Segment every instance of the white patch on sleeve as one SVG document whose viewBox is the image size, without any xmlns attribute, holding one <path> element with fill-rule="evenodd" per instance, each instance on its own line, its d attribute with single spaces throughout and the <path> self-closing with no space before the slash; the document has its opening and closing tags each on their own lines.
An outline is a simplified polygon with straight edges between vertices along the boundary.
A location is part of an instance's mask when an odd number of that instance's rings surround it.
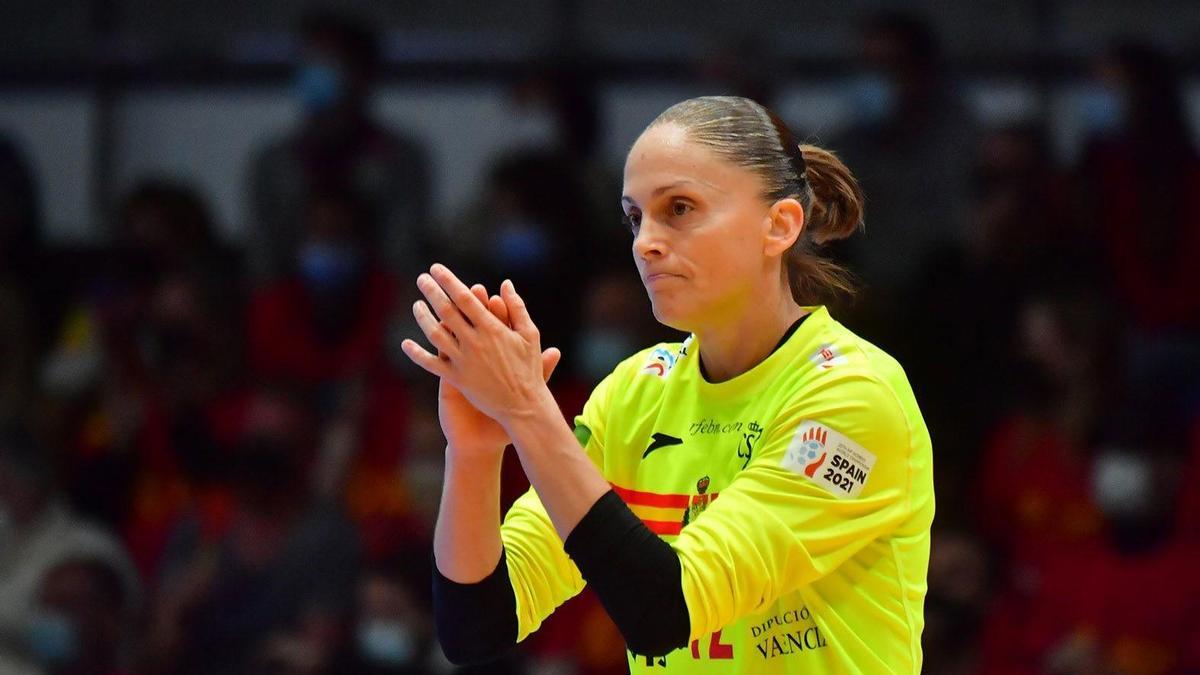
<svg viewBox="0 0 1200 675">
<path fill-rule="evenodd" d="M 822 424 L 806 420 L 799 425 L 781 463 L 784 468 L 800 474 L 841 499 L 856 497 L 862 492 L 876 460 L 876 456 L 848 437 Z"/>
<path fill-rule="evenodd" d="M 810 362 L 816 366 L 824 370 L 829 370 L 836 366 L 846 364 L 848 360 L 832 343 L 825 343 L 820 346 L 820 348 L 809 357 Z"/>
</svg>

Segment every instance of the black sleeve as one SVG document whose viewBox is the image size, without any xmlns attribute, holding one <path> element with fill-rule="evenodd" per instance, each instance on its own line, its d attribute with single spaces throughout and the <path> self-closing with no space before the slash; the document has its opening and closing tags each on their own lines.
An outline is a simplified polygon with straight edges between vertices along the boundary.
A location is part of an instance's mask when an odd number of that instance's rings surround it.
<svg viewBox="0 0 1200 675">
<path fill-rule="evenodd" d="M 516 644 L 518 629 L 515 597 L 509 578 L 506 557 L 503 551 L 497 566 L 489 576 L 477 583 L 461 584 L 445 578 L 434 564 L 433 593 L 436 632 L 444 653 L 451 662 L 458 665 L 477 664 L 493 660 L 501 656 Z"/>
<path fill-rule="evenodd" d="M 599 499 L 567 537 L 564 547 L 621 632 L 630 651 L 641 656 L 659 656 L 686 645 L 690 631 L 690 620 L 682 589 L 680 561 L 674 550 L 645 526 L 612 490 Z"/>
</svg>

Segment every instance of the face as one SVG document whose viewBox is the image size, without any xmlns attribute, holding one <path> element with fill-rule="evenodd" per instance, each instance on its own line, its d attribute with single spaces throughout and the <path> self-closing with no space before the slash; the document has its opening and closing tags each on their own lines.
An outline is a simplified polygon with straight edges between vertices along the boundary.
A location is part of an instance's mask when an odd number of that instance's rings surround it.
<svg viewBox="0 0 1200 675">
<path fill-rule="evenodd" d="M 631 149 L 625 167 L 622 207 L 632 233 L 634 259 L 653 306 L 655 317 L 663 324 L 686 332 L 734 321 L 761 298 L 762 289 L 781 282 L 780 272 L 781 256 L 798 234 L 804 218 L 798 202 L 789 199 L 771 204 L 762 198 L 763 183 L 757 174 L 720 157 L 706 147 L 691 140 L 684 129 L 674 124 L 661 124 L 646 130 Z M 792 228 L 790 232 L 782 232 L 781 225 Z"/>
</svg>

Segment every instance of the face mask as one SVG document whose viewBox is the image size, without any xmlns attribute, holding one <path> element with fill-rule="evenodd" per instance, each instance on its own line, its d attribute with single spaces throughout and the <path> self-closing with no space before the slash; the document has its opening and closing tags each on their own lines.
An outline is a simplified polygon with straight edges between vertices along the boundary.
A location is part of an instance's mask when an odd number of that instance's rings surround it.
<svg viewBox="0 0 1200 675">
<path fill-rule="evenodd" d="M 27 640 L 29 649 L 41 663 L 48 665 L 60 665 L 69 663 L 77 657 L 78 641 L 75 625 L 67 617 L 55 612 L 39 612 L 31 620 L 27 628 Z"/>
<path fill-rule="evenodd" d="M 360 260 L 358 252 L 354 246 L 323 243 L 310 243 L 303 246 L 299 252 L 297 262 L 299 273 L 311 290 L 320 293 L 342 290 L 357 278 L 360 266 Z"/>
<path fill-rule="evenodd" d="M 847 90 L 847 97 L 852 107 L 853 114 L 857 116 L 861 123 L 870 124 L 880 124 L 892 116 L 896 107 L 896 89 L 894 83 L 884 75 L 873 73 L 860 76 L 852 80 Z"/>
<path fill-rule="evenodd" d="M 1127 115 L 1125 98 L 1119 91 L 1109 85 L 1096 85 L 1087 88 L 1079 97 L 1079 114 L 1087 131 L 1095 135 L 1110 135 L 1119 131 L 1124 127 Z"/>
<path fill-rule="evenodd" d="M 1114 520 L 1125 520 L 1137 518 L 1152 511 L 1153 485 L 1153 472 L 1149 461 L 1130 452 L 1117 450 L 1105 452 L 1097 458 L 1093 467 L 1092 480 L 1093 497 L 1097 505 L 1105 515 Z"/>
<path fill-rule="evenodd" d="M 513 218 L 500 223 L 496 229 L 494 245 L 498 256 L 501 269 L 523 271 L 538 268 L 550 254 L 551 243 L 545 229 L 541 224 L 529 219 Z"/>
<path fill-rule="evenodd" d="M 297 71 L 293 84 L 295 95 L 304 109 L 311 112 L 319 112 L 333 107 L 342 100 L 345 90 L 344 76 L 339 68 L 328 63 L 320 62 L 312 62 L 302 65 Z"/>
<path fill-rule="evenodd" d="M 401 621 L 374 619 L 362 623 L 358 630 L 358 645 L 361 652 L 368 660 L 374 663 L 393 667 L 406 665 L 412 661 L 416 652 L 416 640 L 410 629 Z"/>
<path fill-rule="evenodd" d="M 579 353 L 581 373 L 591 381 L 600 381 L 622 360 L 632 354 L 635 350 L 631 340 L 624 333 L 604 328 L 598 328 L 581 334 L 576 343 Z"/>
</svg>

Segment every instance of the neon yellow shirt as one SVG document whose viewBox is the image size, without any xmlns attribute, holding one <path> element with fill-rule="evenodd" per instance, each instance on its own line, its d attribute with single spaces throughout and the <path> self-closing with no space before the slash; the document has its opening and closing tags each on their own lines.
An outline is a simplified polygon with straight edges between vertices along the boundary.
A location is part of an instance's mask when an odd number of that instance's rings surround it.
<svg viewBox="0 0 1200 675">
<path fill-rule="evenodd" d="M 919 673 L 922 660 L 920 641 L 934 501 L 930 437 L 900 364 L 834 320 L 825 308 L 817 306 L 785 344 L 751 370 L 723 383 L 708 383 L 699 372 L 697 340 L 650 348 L 622 362 L 595 390 L 575 424 L 587 453 L 637 516 L 672 546 L 681 561 L 683 591 L 690 618 L 690 645 L 654 659 L 627 653 L 632 673 Z M 524 640 L 558 606 L 585 585 L 532 489 L 508 512 L 501 530 L 518 611 L 519 639 Z"/>
</svg>

